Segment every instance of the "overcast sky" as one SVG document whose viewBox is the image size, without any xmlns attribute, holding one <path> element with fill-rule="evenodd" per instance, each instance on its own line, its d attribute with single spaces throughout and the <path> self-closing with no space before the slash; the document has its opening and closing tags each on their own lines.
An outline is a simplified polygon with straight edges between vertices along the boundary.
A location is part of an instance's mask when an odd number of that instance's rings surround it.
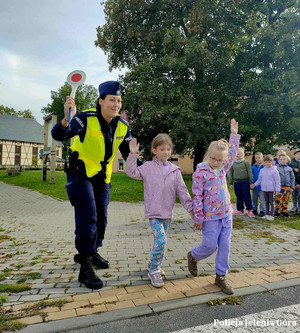
<svg viewBox="0 0 300 333">
<path fill-rule="evenodd" d="M 99 0 L 0 0 L 0 104 L 18 110 L 30 109 L 39 123 L 43 124 L 43 116 L 41 112 L 41 108 L 51 102 L 50 95 L 51 90 L 57 91 L 64 84 L 69 73 L 74 70 L 81 70 L 85 72 L 87 77 L 85 83 L 90 84 L 97 88 L 100 83 L 107 80 L 118 80 L 118 75 L 125 72 L 117 70 L 112 72 L 108 72 L 107 56 L 98 48 L 93 45 L 96 38 L 96 28 L 105 24 L 104 12 Z"/>
</svg>

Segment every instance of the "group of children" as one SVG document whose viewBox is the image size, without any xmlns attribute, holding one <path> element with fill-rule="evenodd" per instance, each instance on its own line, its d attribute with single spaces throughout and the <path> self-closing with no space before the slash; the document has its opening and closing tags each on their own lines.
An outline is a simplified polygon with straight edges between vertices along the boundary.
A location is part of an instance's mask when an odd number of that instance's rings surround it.
<svg viewBox="0 0 300 333">
<path fill-rule="evenodd" d="M 296 151 L 289 167 L 290 160 L 286 153 L 282 150 L 278 151 L 277 157 L 274 162 L 272 155 L 264 155 L 260 152 L 255 152 L 255 163 L 250 169 L 250 164 L 244 158 L 244 150 L 240 147 L 238 150 L 237 158 L 229 171 L 228 176 L 230 187 L 234 184 L 234 189 L 237 200 L 237 211 L 233 214 L 238 215 L 244 215 L 244 204 L 248 212 L 246 214 L 250 217 L 258 216 L 270 220 L 274 220 L 274 216 L 277 217 L 281 216 L 285 217 L 289 217 L 288 210 L 289 196 L 293 191 L 293 207 L 291 211 L 300 214 L 299 196 L 300 198 L 300 150 Z M 260 202 L 260 210 L 258 213 L 258 198 Z M 251 199 L 250 189 L 253 190 Z M 274 202 L 275 204 L 275 212 L 274 209 Z"/>
<path fill-rule="evenodd" d="M 217 250 L 215 265 L 216 276 L 215 283 L 227 294 L 233 294 L 234 290 L 225 277 L 229 269 L 230 246 L 233 220 L 232 219 L 233 210 L 227 185 L 227 173 L 230 186 L 234 185 L 235 192 L 237 196 L 237 209 L 236 216 L 244 214 L 244 202 L 249 216 L 253 217 L 257 214 L 261 217 L 273 217 L 273 196 L 275 191 L 276 216 L 282 215 L 287 216 L 287 203 L 290 192 L 296 187 L 296 192 L 293 211 L 300 213 L 300 150 L 296 152 L 290 168 L 287 164 L 288 160 L 286 154 L 279 154 L 278 159 L 278 165 L 274 167 L 273 156 L 260 153 L 255 154 L 255 164 L 251 169 L 249 163 L 244 160 L 244 150 L 239 147 L 240 136 L 238 132 L 238 123 L 232 118 L 231 123 L 231 133 L 229 142 L 223 139 L 211 142 L 205 155 L 202 163 L 198 164 L 197 168 L 193 175 L 192 191 L 194 195 L 192 199 L 184 182 L 179 167 L 169 162 L 173 147 L 170 137 L 166 134 L 158 134 L 153 141 L 151 150 L 154 156 L 153 160 L 137 167 L 137 156 L 139 145 L 134 137 L 130 143 L 130 153 L 126 161 L 126 169 L 127 175 L 135 179 L 143 180 L 144 184 L 145 218 L 149 219 L 154 239 L 148 265 L 148 276 L 153 286 L 161 288 L 164 284 L 163 278 L 165 274 L 161 266 L 164 257 L 167 238 L 167 232 L 172 220 L 175 201 L 177 194 L 185 209 L 189 212 L 194 222 L 195 229 L 202 231 L 202 242 L 187 253 L 187 261 L 189 272 L 194 276 L 198 275 L 197 263 L 213 254 Z M 253 191 L 253 205 L 251 200 L 250 187 Z M 260 201 L 260 213 L 258 214 L 258 197 Z M 295 179 L 294 172 L 296 176 L 296 186 Z"/>
<path fill-rule="evenodd" d="M 238 123 L 232 118 L 231 123 L 231 134 L 229 143 L 222 139 L 211 143 L 205 155 L 203 162 L 198 165 L 196 171 L 193 175 L 193 198 L 192 200 L 184 182 L 179 168 L 168 161 L 171 156 L 173 146 L 170 137 L 166 134 L 158 134 L 153 141 L 151 150 L 154 156 L 153 160 L 137 167 L 137 156 L 139 145 L 134 137 L 130 142 L 130 153 L 126 161 L 126 169 L 127 175 L 133 178 L 143 180 L 144 184 L 145 217 L 149 219 L 154 239 L 148 265 L 148 276 L 153 286 L 160 287 L 164 286 L 163 276 L 164 272 L 161 266 L 164 256 L 167 239 L 166 235 L 172 219 L 175 202 L 177 194 L 184 207 L 190 214 L 194 221 L 194 228 L 202 230 L 203 238 L 202 242 L 187 253 L 188 269 L 193 276 L 197 276 L 197 262 L 209 256 L 218 249 L 215 268 L 216 272 L 215 282 L 226 294 L 233 294 L 233 289 L 225 278 L 229 268 L 229 258 L 232 227 L 232 215 L 233 211 L 227 186 L 226 175 L 234 161 L 238 150 L 240 136 L 238 132 Z"/>
</svg>

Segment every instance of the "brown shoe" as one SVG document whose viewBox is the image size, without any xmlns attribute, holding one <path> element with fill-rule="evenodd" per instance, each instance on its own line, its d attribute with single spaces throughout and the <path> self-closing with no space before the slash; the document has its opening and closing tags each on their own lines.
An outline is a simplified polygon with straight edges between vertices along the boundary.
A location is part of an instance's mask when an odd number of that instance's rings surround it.
<svg viewBox="0 0 300 333">
<path fill-rule="evenodd" d="M 192 276 L 197 276 L 198 272 L 197 267 L 197 260 L 193 258 L 192 253 L 191 255 L 191 251 L 187 253 L 188 267 L 188 269 Z"/>
<path fill-rule="evenodd" d="M 217 274 L 215 280 L 215 284 L 220 287 L 223 292 L 227 294 L 232 295 L 234 292 L 234 290 L 230 285 L 225 278 L 225 274 L 224 276 L 221 276 Z"/>
</svg>

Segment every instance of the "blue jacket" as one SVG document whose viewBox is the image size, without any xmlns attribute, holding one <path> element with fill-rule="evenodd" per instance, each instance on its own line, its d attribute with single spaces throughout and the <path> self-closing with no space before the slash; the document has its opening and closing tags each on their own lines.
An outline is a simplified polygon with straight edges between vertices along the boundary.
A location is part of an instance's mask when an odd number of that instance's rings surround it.
<svg viewBox="0 0 300 333">
<path fill-rule="evenodd" d="M 255 164 L 251 167 L 251 168 L 253 176 L 253 183 L 254 183 L 258 180 L 260 171 L 266 166 L 264 165 L 257 166 L 259 165 Z M 261 190 L 261 186 L 259 185 L 254 188 L 256 190 L 262 191 Z"/>
</svg>

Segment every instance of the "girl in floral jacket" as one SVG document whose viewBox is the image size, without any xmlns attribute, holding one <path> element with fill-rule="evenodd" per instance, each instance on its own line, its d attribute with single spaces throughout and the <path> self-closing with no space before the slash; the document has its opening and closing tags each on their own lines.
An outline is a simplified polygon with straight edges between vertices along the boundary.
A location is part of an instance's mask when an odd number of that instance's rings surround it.
<svg viewBox="0 0 300 333">
<path fill-rule="evenodd" d="M 230 195 L 227 188 L 226 175 L 234 161 L 236 157 L 239 145 L 240 135 L 238 135 L 238 124 L 233 118 L 231 121 L 231 134 L 229 143 L 223 139 L 211 142 L 202 162 L 198 165 L 196 170 L 193 175 L 193 184 L 192 188 L 194 196 L 193 200 L 194 214 L 194 225 L 196 229 L 202 230 L 203 238 L 202 242 L 193 249 L 187 254 L 189 271 L 193 276 L 197 276 L 197 261 L 201 260 L 208 257 L 218 249 L 216 260 L 216 277 L 215 282 L 226 294 L 233 294 L 233 289 L 228 283 L 225 278 L 229 268 L 229 262 L 230 244 L 232 228 L 232 215 L 233 211 L 230 200 Z"/>
</svg>

